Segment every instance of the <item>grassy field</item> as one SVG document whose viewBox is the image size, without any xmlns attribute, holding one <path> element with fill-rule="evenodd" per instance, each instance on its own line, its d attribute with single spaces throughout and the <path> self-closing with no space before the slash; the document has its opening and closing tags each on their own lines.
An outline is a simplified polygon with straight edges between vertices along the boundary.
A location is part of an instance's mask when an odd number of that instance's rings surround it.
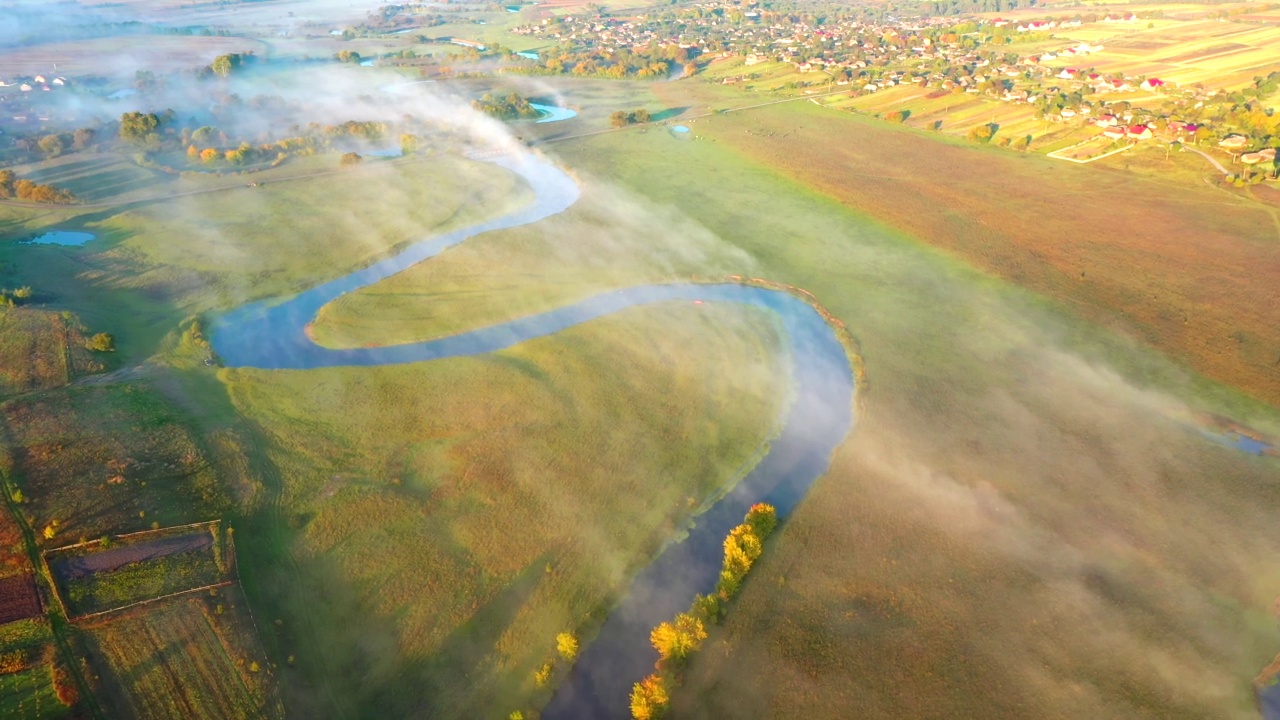
<svg viewBox="0 0 1280 720">
<path fill-rule="evenodd" d="M 673 207 L 752 254 L 765 276 L 811 289 L 860 339 L 871 383 L 862 424 L 760 563 L 723 631 L 715 631 L 676 699 L 675 717 L 844 718 L 855 707 L 859 717 L 1253 717 L 1250 679 L 1275 653 L 1271 602 L 1280 591 L 1266 509 L 1274 502 L 1275 462 L 1246 456 L 1203 440 L 1185 420 L 1189 407 L 1216 407 L 1276 433 L 1276 410 L 1191 375 L 1129 338 L 1069 315 L 1068 309 L 1099 317 L 1069 297 L 1067 306 L 1028 294 L 839 205 L 805 186 L 811 183 L 838 196 L 927 241 L 950 247 L 958 233 L 971 233 L 974 247 L 997 252 L 1003 233 L 1038 232 L 1014 210 L 986 217 L 983 207 L 1040 192 L 1027 176 L 1051 184 L 1068 170 L 939 142 L 894 141 L 895 132 L 806 105 L 696 121 L 704 141 L 684 142 L 660 134 L 619 133 L 557 146 L 571 165 L 616 179 L 657 204 Z M 1151 200 L 1143 220 L 1185 243 L 1197 233 L 1175 204 Z M 1056 231 L 1011 279 L 1024 282 L 1072 234 Z M 1114 200 L 1108 172 L 1091 172 L 1076 182 Z M 1237 197 L 1209 192 L 1201 207 L 1247 207 Z M 1126 235 L 1115 228 L 1104 235 L 1112 252 L 1123 252 Z M 765 130 L 798 141 L 766 146 L 759 131 Z M 1075 221 L 1081 213 L 1044 211 L 1055 223 Z M 1137 193 L 1182 192 L 1144 183 Z M 1219 229 L 1212 245 L 1220 255 L 1228 234 Z M 1245 245 L 1267 253 L 1266 236 Z M 1002 190 L 1002 173 L 1019 191 Z M 1133 274 L 1133 261 L 1111 260 Z M 955 177 L 982 179 L 965 187 Z M 1202 223 L 1230 222 L 1211 214 Z"/>
<path fill-rule="evenodd" d="M 1203 374 L 1272 403 L 1280 401 L 1280 343 L 1277 287 L 1268 280 L 1280 261 L 1275 242 L 1280 231 L 1275 208 L 1244 195 L 1205 187 L 1184 187 L 1175 178 L 1145 177 L 1136 182 L 1131 174 L 1108 169 L 1108 163 L 1124 164 L 1124 155 L 1088 167 L 948 142 L 922 142 L 922 135 L 876 122 L 841 115 L 808 103 L 795 103 L 696 121 L 695 131 L 713 141 L 731 142 L 750 157 L 923 240 L 961 256 L 978 267 L 1068 305 L 1087 318 L 1136 337 Z M 855 132 L 868 141 L 829 144 L 828 137 Z M 1185 155 L 1178 162 L 1199 160 Z"/>
<path fill-rule="evenodd" d="M 0 398 L 21 393 L 65 385 L 77 377 L 101 368 L 101 365 L 85 347 L 85 336 L 74 316 L 38 309 L 17 308 L 0 311 Z"/>
<path fill-rule="evenodd" d="M 553 651 L 555 633 L 595 626 L 619 586 L 706 500 L 738 475 L 766 440 L 783 401 L 774 331 L 767 317 L 714 306 L 666 305 L 626 312 L 483 358 L 443 360 L 420 366 L 292 372 L 224 371 L 234 407 L 258 422 L 282 482 L 281 503 L 291 529 L 268 558 L 265 538 L 240 545 L 242 563 L 272 614 L 291 619 L 276 639 L 281 653 L 298 656 L 297 670 L 286 676 L 290 707 L 303 714 L 374 714 L 485 717 L 536 704 L 546 695 L 532 683 L 532 673 Z"/>
<path fill-rule="evenodd" d="M 584 183 L 584 197 L 567 212 L 531 226 L 489 235 L 481 243 L 469 242 L 451 249 L 435 261 L 418 265 L 377 285 L 344 296 L 324 308 L 313 327 L 318 341 L 325 345 L 353 347 L 368 344 L 392 344 L 452 334 L 555 308 L 617 287 L 640 283 L 688 280 L 691 276 L 716 277 L 743 271 L 749 260 L 740 250 L 711 236 L 706 230 L 657 206 L 640 203 L 600 179 Z M 651 230 L 656 226 L 667 228 L 667 237 L 655 238 Z M 512 273 L 512 268 L 530 267 L 529 273 Z"/>
<path fill-rule="evenodd" d="M 9 674 L 0 674 L 0 715 L 15 720 L 57 720 L 71 716 L 71 709 L 61 703 L 56 696 L 52 681 L 49 667 L 41 666 Z"/>
<path fill-rule="evenodd" d="M 83 630 L 83 642 L 89 651 L 89 663 L 100 678 L 107 711 L 118 717 L 176 718 L 272 718 L 282 716 L 271 671 L 253 636 L 244 603 L 235 588 L 223 588 L 215 595 L 199 598 L 178 599 Z"/>
<path fill-rule="evenodd" d="M 16 671 L 9 669 L 0 672 L 0 716 L 17 720 L 52 720 L 69 716 L 72 710 L 58 700 L 53 684 L 48 649 L 52 639 L 48 623 L 42 618 L 0 624 L 0 663 L 10 664 L 22 668 Z"/>
<path fill-rule="evenodd" d="M 37 533 L 50 529 L 43 539 L 48 545 L 144 529 L 155 523 L 167 526 L 216 517 L 230 505 L 232 489 L 219 482 L 217 472 L 202 453 L 200 442 L 184 426 L 184 416 L 155 389 L 139 383 L 108 384 L 104 383 L 65 388 L 34 396 L 24 396 L 0 405 L 0 427 L 15 459 L 14 480 L 27 498 L 22 510 Z"/>
<path fill-rule="evenodd" d="M 491 356 L 403 367 L 279 373 L 208 369 L 186 316 L 290 291 L 362 265 L 409 241 L 510 208 L 527 198 L 527 190 L 492 165 L 438 159 L 344 185 L 325 178 L 90 214 L 77 225 L 104 236 L 95 247 L 42 253 L 44 285 L 59 303 L 112 322 L 125 368 L 109 378 L 10 402 L 5 409 L 22 485 L 36 500 L 26 508 L 40 529 L 57 517 L 56 538 L 74 538 L 216 515 L 217 506 L 241 515 L 238 549 L 245 582 L 260 616 L 291 707 L 301 714 L 392 714 L 474 717 L 536 706 L 547 693 L 531 680 L 563 630 L 590 631 L 623 583 L 689 516 L 758 458 L 787 397 L 776 331 L 769 317 L 728 307 L 668 305 L 633 310 Z M 644 223 L 670 219 L 602 193 L 580 221 L 537 237 L 515 231 L 492 235 L 536 251 L 588 228 L 600 239 L 615 237 L 617 264 L 641 255 Z M 695 252 L 680 267 L 732 252 L 691 225 L 663 251 L 647 242 L 665 279 L 678 252 Z M 493 304 L 452 304 L 455 327 L 479 324 L 498 310 Z M 526 293 L 508 296 L 519 313 L 541 308 Z M 137 461 L 122 483 L 110 482 L 129 457 Z M 104 673 L 107 694 L 128 678 Z M 602 107 L 620 96 L 608 88 L 594 101 Z M 31 271 L 15 248 L 16 272 Z M 604 255 L 599 245 L 577 256 Z"/>
<path fill-rule="evenodd" d="M 853 680 L 869 717 L 946 715 L 1020 718 L 1072 707 L 1083 717 L 1243 716 L 1251 675 L 1275 654 L 1267 607 L 1280 590 L 1271 520 L 1275 466 L 1208 442 L 1185 419 L 1209 410 L 1277 434 L 1276 410 L 1163 359 L 1151 346 L 1264 397 L 1273 391 L 1265 362 L 1241 354 L 1199 357 L 1159 312 L 1185 295 L 1202 343 L 1229 325 L 1266 349 L 1275 306 L 1259 277 L 1270 267 L 1269 209 L 1225 191 L 1191 191 L 1131 176 L 931 140 L 802 103 L 695 121 L 695 141 L 641 128 L 554 145 L 587 189 L 580 206 L 537 227 L 488 234 L 327 310 L 318 329 L 326 343 L 365 344 L 444 334 L 551 306 L 608 287 L 722 272 L 766 277 L 808 288 L 860 337 L 872 384 L 863 425 L 769 552 L 679 697 L 714 716 L 751 715 L 730 699 L 756 698 L 761 716 L 847 717 Z M 502 717 L 546 699 L 532 678 L 565 629 L 589 635 L 626 579 L 763 450 L 787 396 L 775 327 L 767 316 L 730 307 L 670 304 L 634 309 L 492 355 L 397 367 L 281 372 L 205 368 L 190 317 L 301 288 L 367 263 L 411 240 L 512 207 L 527 191 L 487 164 L 438 160 L 343 184 L 328 178 L 84 214 L 77 223 L 104 236 L 86 250 L 0 248 L 18 279 L 40 277 L 53 300 L 121 338 L 120 375 L 7 402 L 1 410 L 34 526 L 61 539 L 234 514 L 241 569 L 273 666 L 242 649 L 217 662 L 216 600 L 182 601 L 87 630 L 107 702 L 119 715 L 242 712 L 253 661 L 277 674 L 286 706 L 298 716 Z M 654 104 L 674 110 L 719 106 L 742 96 L 676 82 L 629 97 L 621 85 L 579 83 L 591 128 L 612 110 Z M 895 665 L 896 675 L 843 659 L 824 636 Z M 728 653 L 761 659 L 741 668 L 715 664 Z M 938 244 L 988 270 L 986 274 L 913 238 Z M 1138 276 L 1176 299 L 1151 298 Z"/>
</svg>

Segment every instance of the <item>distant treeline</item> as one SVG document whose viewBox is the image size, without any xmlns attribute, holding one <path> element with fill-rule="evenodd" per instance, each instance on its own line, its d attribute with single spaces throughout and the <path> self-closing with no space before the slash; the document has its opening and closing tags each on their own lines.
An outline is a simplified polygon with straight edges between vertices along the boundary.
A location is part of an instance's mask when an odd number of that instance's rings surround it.
<svg viewBox="0 0 1280 720">
<path fill-rule="evenodd" d="M 920 7 L 922 13 L 926 15 L 939 16 L 951 16 L 993 12 L 1009 12 L 1020 9 L 1037 7 L 1037 0 L 937 0 L 933 2 L 922 3 Z"/>
</svg>

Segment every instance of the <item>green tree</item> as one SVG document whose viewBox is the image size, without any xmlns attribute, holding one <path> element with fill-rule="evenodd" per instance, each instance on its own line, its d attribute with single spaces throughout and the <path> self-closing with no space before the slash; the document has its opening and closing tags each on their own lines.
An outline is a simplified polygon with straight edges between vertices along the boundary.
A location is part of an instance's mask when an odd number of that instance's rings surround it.
<svg viewBox="0 0 1280 720">
<path fill-rule="evenodd" d="M 122 140 L 136 144 L 144 143 L 149 135 L 153 133 L 160 127 L 160 117 L 154 113 L 130 112 L 122 115 L 120 121 L 119 135 Z"/>
<path fill-rule="evenodd" d="M 345 167 L 351 167 L 360 164 L 363 160 L 362 156 L 354 152 L 347 152 L 342 155 L 340 159 L 340 166 Z"/>
<path fill-rule="evenodd" d="M 100 352 L 109 352 L 114 351 L 114 339 L 109 333 L 97 333 L 87 341 L 86 346 L 89 350 Z"/>
<path fill-rule="evenodd" d="M 632 116 L 627 112 L 619 110 L 614 112 L 610 116 L 610 125 L 615 128 L 620 128 L 632 123 Z"/>
<path fill-rule="evenodd" d="M 651 643 L 659 653 L 661 659 L 664 663 L 668 662 L 681 663 L 692 653 L 699 649 L 707 634 L 702 621 L 690 613 L 679 613 L 673 622 L 662 622 L 651 633 Z"/>
<path fill-rule="evenodd" d="M 565 660 L 572 661 L 576 658 L 579 648 L 577 639 L 571 632 L 563 632 L 558 634 L 556 638 L 557 644 L 557 651 Z"/>
<path fill-rule="evenodd" d="M 640 108 L 631 113 L 631 121 L 640 124 L 651 122 L 651 116 L 648 110 L 643 108 Z"/>
<path fill-rule="evenodd" d="M 995 127 L 991 124 L 983 124 L 971 128 L 967 135 L 968 140 L 981 143 L 988 143 L 993 137 L 995 133 Z"/>
<path fill-rule="evenodd" d="M 65 147 L 61 138 L 56 134 L 50 134 L 41 138 L 38 143 L 38 147 L 42 153 L 48 157 L 56 157 L 64 151 Z"/>
</svg>

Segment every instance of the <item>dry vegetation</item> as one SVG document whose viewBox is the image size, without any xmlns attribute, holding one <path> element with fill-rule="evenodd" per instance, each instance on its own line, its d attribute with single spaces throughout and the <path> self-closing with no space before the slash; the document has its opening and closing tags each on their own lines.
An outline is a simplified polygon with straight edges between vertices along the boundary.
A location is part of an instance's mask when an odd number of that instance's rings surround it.
<svg viewBox="0 0 1280 720">
<path fill-rule="evenodd" d="M 1272 279 L 1280 275 L 1276 210 L 1231 192 L 1136 179 L 1126 173 L 938 142 L 925 142 L 913 133 L 804 104 L 729 115 L 697 123 L 697 132 L 732 144 L 746 155 L 928 243 L 957 254 L 981 268 L 1068 305 L 1087 318 L 1134 335 L 1207 376 L 1274 403 L 1280 400 L 1280 287 Z M 849 137 L 845 142 L 829 143 L 830 137 Z"/>
<path fill-rule="evenodd" d="M 205 597 L 177 599 L 93 625 L 83 631 L 91 666 L 98 672 L 102 682 L 102 697 L 113 716 L 182 719 L 195 717 L 232 720 L 279 717 L 281 713 L 270 671 L 253 634 L 245 603 L 235 588 L 224 588 Z"/>
<path fill-rule="evenodd" d="M 167 526 L 219 516 L 228 503 L 227 494 L 177 411 L 153 390 L 141 384 L 100 384 L 66 388 L 36 396 L 24 396 L 0 405 L 0 419 L 14 462 L 13 481 L 28 499 L 22 508 L 33 528 L 51 545 L 73 540 L 144 529 L 155 523 Z"/>
<path fill-rule="evenodd" d="M 100 369 L 100 365 L 85 348 L 85 338 L 78 322 L 71 314 L 41 309 L 23 308 L 0 309 L 0 397 L 24 392 L 61 386 L 86 373 Z"/>
<path fill-rule="evenodd" d="M 266 46 L 258 40 L 229 37 L 175 36 L 152 35 L 88 39 L 0 50 L 0 78 L 51 73 L 56 63 L 59 75 L 93 75 L 132 80 L 136 70 L 167 68 L 181 70 L 207 65 L 219 55 L 231 52 L 256 51 L 261 54 Z"/>
</svg>

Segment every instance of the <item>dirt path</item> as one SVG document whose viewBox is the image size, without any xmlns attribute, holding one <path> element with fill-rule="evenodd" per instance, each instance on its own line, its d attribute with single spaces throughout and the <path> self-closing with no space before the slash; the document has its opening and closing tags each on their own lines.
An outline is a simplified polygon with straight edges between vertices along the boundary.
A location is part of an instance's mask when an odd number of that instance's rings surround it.
<svg viewBox="0 0 1280 720">
<path fill-rule="evenodd" d="M 1224 175 L 1230 174 L 1230 171 L 1226 168 L 1215 158 L 1204 152 L 1192 147 L 1188 147 L 1184 145 L 1183 150 L 1195 153 L 1203 157 L 1211 163 L 1219 171 Z"/>
</svg>

